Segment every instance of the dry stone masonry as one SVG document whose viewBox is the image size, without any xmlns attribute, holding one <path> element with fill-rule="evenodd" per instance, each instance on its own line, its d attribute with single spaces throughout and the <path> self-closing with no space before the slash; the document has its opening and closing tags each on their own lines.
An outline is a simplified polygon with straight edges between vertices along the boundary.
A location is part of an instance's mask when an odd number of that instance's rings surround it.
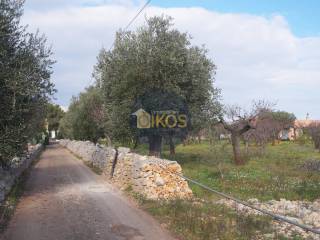
<svg viewBox="0 0 320 240">
<path fill-rule="evenodd" d="M 28 147 L 28 151 L 24 156 L 20 157 L 16 157 L 11 160 L 10 165 L 10 170 L 5 170 L 0 167 L 0 203 L 3 202 L 6 196 L 10 191 L 13 186 L 16 182 L 16 181 L 19 177 L 41 153 L 43 149 L 43 145 L 39 144 L 37 145 L 31 145 Z"/>
<path fill-rule="evenodd" d="M 187 199 L 192 196 L 192 192 L 185 180 L 178 176 L 183 173 L 181 167 L 176 161 L 171 161 L 154 157 L 144 156 L 130 152 L 130 149 L 121 147 L 118 150 L 117 159 L 113 174 L 112 181 L 123 189 L 130 188 L 134 191 L 143 195 L 148 199 Z M 60 144 L 65 147 L 91 165 L 100 168 L 105 176 L 109 177 L 111 175 L 113 163 L 116 158 L 116 150 L 113 148 L 104 146 L 96 145 L 90 142 L 64 140 L 60 140 Z"/>
<path fill-rule="evenodd" d="M 298 223 L 312 227 L 312 228 L 320 230 L 320 199 L 313 202 L 303 201 L 291 201 L 284 199 L 280 199 L 280 201 L 272 200 L 265 202 L 261 202 L 257 199 L 249 199 L 248 202 L 257 207 L 274 213 L 280 215 L 284 216 L 289 219 Z M 305 231 L 300 228 L 287 223 L 275 221 L 274 226 L 278 233 L 291 238 L 292 239 L 311 239 L 320 240 L 320 235 Z M 234 202 L 230 200 L 223 199 L 218 201 L 218 203 L 237 209 L 237 212 L 244 214 L 261 215 L 261 213 L 240 204 Z M 275 239 L 275 236 L 271 235 L 269 239 Z M 297 234 L 301 238 L 294 238 Z"/>
</svg>

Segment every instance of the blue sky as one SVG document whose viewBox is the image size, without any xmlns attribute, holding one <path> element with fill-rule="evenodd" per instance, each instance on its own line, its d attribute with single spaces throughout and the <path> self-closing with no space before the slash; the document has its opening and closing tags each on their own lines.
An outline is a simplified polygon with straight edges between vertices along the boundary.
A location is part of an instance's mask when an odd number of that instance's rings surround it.
<svg viewBox="0 0 320 240">
<path fill-rule="evenodd" d="M 153 0 L 151 4 L 164 7 L 189 7 L 200 6 L 212 10 L 225 13 L 243 13 L 259 15 L 268 17 L 273 14 L 280 14 L 286 18 L 293 32 L 299 36 L 320 35 L 319 23 L 320 23 L 320 0 L 305 0 L 307 1 L 299 0 L 197 0 L 179 0 L 175 1 L 169 0 Z"/>
<path fill-rule="evenodd" d="M 215 78 L 215 85 L 222 90 L 223 103 L 227 105 L 237 104 L 245 108 L 249 106 L 252 100 L 265 99 L 277 103 L 278 109 L 295 113 L 298 118 L 304 118 L 308 112 L 312 118 L 320 119 L 320 110 L 318 106 L 320 99 L 319 91 L 320 87 L 320 32 L 319 28 L 320 16 L 320 1 L 312 0 L 305 1 L 287 0 L 198 0 L 173 1 L 165 0 L 152 0 L 151 4 L 130 27 L 131 31 L 145 23 L 145 17 L 150 17 L 156 15 L 171 15 L 174 19 L 174 27 L 193 36 L 192 44 L 199 45 L 204 44 L 209 51 L 208 56 L 217 66 L 217 74 Z M 25 13 L 23 17 L 23 23 L 28 24 L 31 31 L 38 29 L 47 36 L 54 52 L 54 57 L 57 61 L 52 79 L 58 90 L 55 101 L 59 105 L 67 107 L 72 96 L 84 90 L 92 81 L 92 72 L 99 50 L 103 47 L 109 48 L 112 44 L 116 31 L 126 25 L 144 3 L 144 0 L 26 0 Z"/>
</svg>

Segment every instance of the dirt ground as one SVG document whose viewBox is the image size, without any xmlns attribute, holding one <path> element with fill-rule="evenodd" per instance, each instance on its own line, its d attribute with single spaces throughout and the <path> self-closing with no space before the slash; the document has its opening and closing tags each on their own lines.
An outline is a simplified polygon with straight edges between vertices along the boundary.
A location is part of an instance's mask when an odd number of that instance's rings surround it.
<svg viewBox="0 0 320 240">
<path fill-rule="evenodd" d="M 86 166 L 65 149 L 57 144 L 54 144 L 49 146 L 41 156 L 39 161 L 32 170 L 29 178 L 26 184 L 26 190 L 18 205 L 15 213 L 11 220 L 7 229 L 0 238 L 6 240 L 101 240 L 168 240 L 173 239 L 151 216 L 136 207 L 119 192 L 99 176 L 94 173 Z"/>
</svg>

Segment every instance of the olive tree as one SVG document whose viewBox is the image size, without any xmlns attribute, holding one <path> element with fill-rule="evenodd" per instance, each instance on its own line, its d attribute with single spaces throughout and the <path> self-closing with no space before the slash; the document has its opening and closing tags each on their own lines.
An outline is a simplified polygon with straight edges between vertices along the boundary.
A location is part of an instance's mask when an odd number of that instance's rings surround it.
<svg viewBox="0 0 320 240">
<path fill-rule="evenodd" d="M 284 111 L 275 110 L 271 109 L 266 109 L 260 110 L 259 116 L 255 129 L 252 129 L 245 133 L 243 137 L 247 144 L 249 142 L 254 142 L 261 147 L 264 152 L 266 144 L 272 142 L 274 146 L 276 142 L 279 138 L 279 133 L 284 130 L 287 130 L 294 127 L 294 123 L 296 119 L 295 115 Z"/>
<path fill-rule="evenodd" d="M 62 119 L 65 114 L 65 113 L 59 105 L 54 105 L 56 104 L 49 103 L 47 106 L 47 112 L 46 117 L 48 125 L 48 130 L 57 132 L 59 129 L 60 120 Z"/>
<path fill-rule="evenodd" d="M 84 92 L 80 93 L 78 97 L 72 97 L 71 103 L 67 112 L 60 122 L 60 126 L 59 131 L 62 136 L 66 138 L 74 139 L 79 140 L 89 140 L 95 143 L 97 142 L 99 138 L 104 136 L 105 116 L 102 96 L 99 89 L 95 87 L 88 87 Z"/>
<path fill-rule="evenodd" d="M 236 107 L 231 107 L 226 110 L 231 118 L 231 121 L 225 121 L 222 117 L 220 121 L 225 129 L 230 132 L 231 136 L 231 141 L 233 149 L 234 159 L 235 164 L 237 165 L 241 165 L 245 163 L 241 153 L 241 137 L 247 132 L 251 129 L 255 129 L 256 128 L 257 120 L 257 115 L 245 115 L 247 114 L 240 115 L 240 109 Z"/>
<path fill-rule="evenodd" d="M 186 33 L 182 33 L 173 28 L 172 18 L 163 16 L 149 18 L 146 24 L 134 31 L 119 31 L 116 36 L 114 47 L 111 51 L 101 50 L 95 70 L 94 75 L 98 86 L 102 88 L 106 110 L 106 122 L 107 132 L 113 140 L 125 142 L 131 142 L 135 137 L 135 133 L 130 126 L 129 122 L 132 111 L 132 107 L 138 98 L 151 91 L 158 91 L 159 90 L 173 93 L 185 100 L 191 115 L 191 126 L 197 127 L 202 124 L 203 119 L 208 120 L 216 117 L 219 92 L 214 86 L 215 65 L 207 56 L 207 50 L 202 47 L 192 46 L 190 42 L 190 36 Z M 149 154 L 158 155 L 161 148 L 161 140 L 164 136 L 156 134 L 148 140 L 157 143 Z"/>
<path fill-rule="evenodd" d="M 2 0 L 0 3 L 0 103 L 0 162 L 3 167 L 7 167 L 8 160 L 14 156 L 20 154 L 26 149 L 26 145 L 28 141 L 44 129 L 44 125 L 46 104 L 55 90 L 53 85 L 50 80 L 51 68 L 54 62 L 51 58 L 51 51 L 46 45 L 46 38 L 38 33 L 33 34 L 28 32 L 26 27 L 20 25 L 20 20 L 23 10 L 23 1 L 13 0 Z"/>
<path fill-rule="evenodd" d="M 275 110 L 276 103 L 264 100 L 252 101 L 251 109 L 247 111 L 237 105 L 231 106 L 225 108 L 225 113 L 227 121 L 221 118 L 221 122 L 225 129 L 229 131 L 231 135 L 231 141 L 233 148 L 234 158 L 235 164 L 240 165 L 245 163 L 242 155 L 240 146 L 241 144 L 241 139 L 243 139 L 247 142 L 250 141 L 254 141 L 264 149 L 265 145 L 269 142 L 273 141 L 278 138 L 280 131 L 294 126 L 294 122 L 296 118 L 294 114 L 283 111 Z"/>
</svg>

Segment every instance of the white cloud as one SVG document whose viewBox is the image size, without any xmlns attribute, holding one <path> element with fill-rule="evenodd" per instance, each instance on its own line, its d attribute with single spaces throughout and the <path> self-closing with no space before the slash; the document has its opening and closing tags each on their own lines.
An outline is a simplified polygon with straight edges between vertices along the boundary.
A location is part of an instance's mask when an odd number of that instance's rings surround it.
<svg viewBox="0 0 320 240">
<path fill-rule="evenodd" d="M 69 111 L 68 110 L 68 106 L 61 106 L 60 104 L 61 109 L 65 112 Z"/>
<path fill-rule="evenodd" d="M 224 14 L 207 10 L 202 8 L 165 8 L 149 7 L 144 14 L 149 17 L 155 15 L 164 14 L 174 17 L 175 26 L 183 31 L 188 31 L 193 37 L 193 44 L 205 44 L 209 50 L 209 54 L 218 67 L 216 79 L 218 86 L 222 88 L 224 102 L 246 105 L 253 99 L 264 98 L 278 101 L 278 106 L 282 109 L 296 113 L 299 117 L 303 117 L 309 111 L 313 117 L 320 118 L 320 113 L 316 111 L 320 96 L 315 89 L 320 89 L 320 37 L 300 38 L 292 33 L 285 19 L 278 15 L 264 17 L 246 14 Z M 24 22 L 33 27 L 38 28 L 48 36 L 49 42 L 53 44 L 53 49 L 58 62 L 55 67 L 56 71 L 53 77 L 59 91 L 59 103 L 66 105 L 72 94 L 76 94 L 80 91 L 90 82 L 91 74 L 99 49 L 103 46 L 107 48 L 111 46 L 116 30 L 125 26 L 128 22 L 137 12 L 139 4 L 128 1 L 114 1 L 110 4 L 105 4 L 93 7 L 84 7 L 85 1 L 80 2 L 83 5 L 55 8 L 46 11 L 33 8 L 25 11 Z M 144 16 L 140 16 L 131 28 L 134 28 L 144 22 Z M 34 2 L 41 2 L 36 0 L 30 0 Z M 104 1 L 98 1 L 100 5 Z"/>
</svg>

